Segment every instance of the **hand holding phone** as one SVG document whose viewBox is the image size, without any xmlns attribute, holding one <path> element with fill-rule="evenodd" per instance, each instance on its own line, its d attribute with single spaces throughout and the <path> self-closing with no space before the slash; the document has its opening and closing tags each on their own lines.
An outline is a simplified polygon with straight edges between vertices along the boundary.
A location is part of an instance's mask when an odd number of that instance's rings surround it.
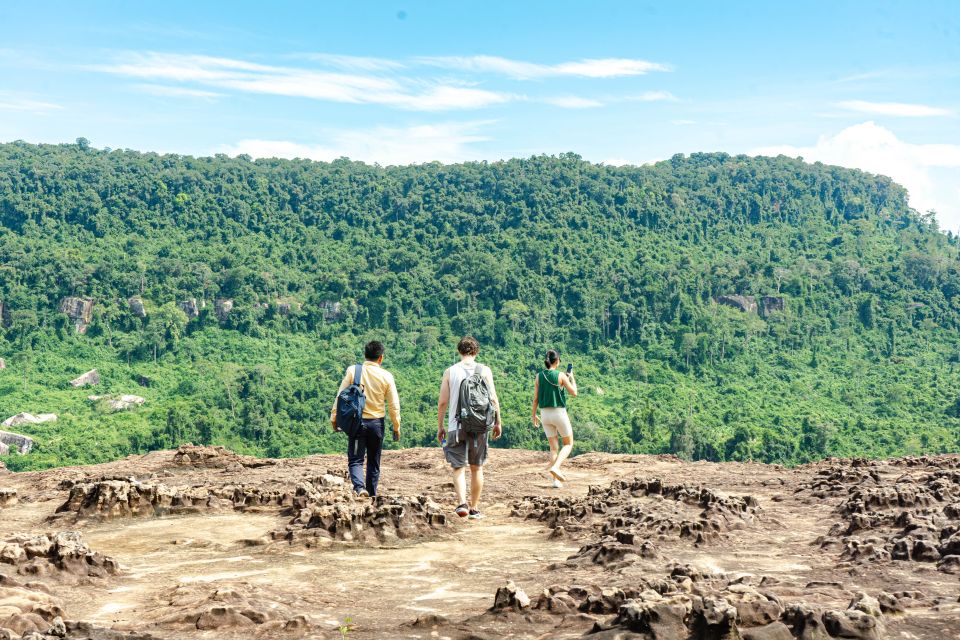
<svg viewBox="0 0 960 640">
<path fill-rule="evenodd" d="M 567 367 L 566 372 L 568 375 L 572 374 L 573 369 L 573 365 L 572 363 L 568 363 Z"/>
</svg>

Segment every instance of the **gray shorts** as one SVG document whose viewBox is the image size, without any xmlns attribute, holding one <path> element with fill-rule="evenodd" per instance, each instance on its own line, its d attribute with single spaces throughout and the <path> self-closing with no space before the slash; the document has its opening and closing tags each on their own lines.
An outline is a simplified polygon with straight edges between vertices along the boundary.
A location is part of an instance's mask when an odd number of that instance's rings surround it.
<svg viewBox="0 0 960 640">
<path fill-rule="evenodd" d="M 446 461 L 455 469 L 462 468 L 468 464 L 472 466 L 482 466 L 486 462 L 488 450 L 488 433 L 469 435 L 458 430 L 447 434 L 447 442 L 443 448 Z"/>
</svg>

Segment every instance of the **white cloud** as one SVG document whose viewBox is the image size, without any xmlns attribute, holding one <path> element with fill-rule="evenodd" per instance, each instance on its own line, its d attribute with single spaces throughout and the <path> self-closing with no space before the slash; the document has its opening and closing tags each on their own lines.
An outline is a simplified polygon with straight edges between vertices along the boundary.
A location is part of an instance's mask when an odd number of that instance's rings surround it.
<svg viewBox="0 0 960 640">
<path fill-rule="evenodd" d="M 0 111 L 22 111 L 39 113 L 62 109 L 61 105 L 45 101 L 37 100 L 14 93 L 0 92 Z"/>
<path fill-rule="evenodd" d="M 407 65 L 395 60 L 372 57 L 317 53 L 299 54 L 295 57 L 310 60 L 347 70 L 356 71 L 381 71 L 401 69 Z"/>
<path fill-rule="evenodd" d="M 460 122 L 413 126 L 405 128 L 379 127 L 367 130 L 343 131 L 334 134 L 328 143 L 314 145 L 278 140 L 247 139 L 220 150 L 231 155 L 245 154 L 255 157 L 301 158 L 328 161 L 343 157 L 384 165 L 423 163 L 435 161 L 449 163 L 475 159 L 479 157 L 471 145 L 489 139 L 477 131 L 488 122 Z"/>
<path fill-rule="evenodd" d="M 239 60 L 196 55 L 154 53 L 134 54 L 127 55 L 127 60 L 116 64 L 93 67 L 97 71 L 146 79 L 198 84 L 210 87 L 255 93 L 359 104 L 379 104 L 403 109 L 429 111 L 479 108 L 511 101 L 513 97 L 507 94 L 458 85 L 429 82 L 412 82 L 396 78 L 257 64 Z"/>
<path fill-rule="evenodd" d="M 557 107 L 575 109 L 592 108 L 604 106 L 604 103 L 598 100 L 574 96 L 559 96 L 561 97 L 546 98 L 542 101 Z"/>
<path fill-rule="evenodd" d="M 922 212 L 934 209 L 942 227 L 954 230 L 960 229 L 960 193 L 954 187 L 960 180 L 960 144 L 915 144 L 901 140 L 890 130 L 870 121 L 847 128 L 832 136 L 821 136 L 813 146 L 803 147 L 785 145 L 755 149 L 749 153 L 756 155 L 802 157 L 806 160 L 855 168 L 888 176 L 908 189 L 911 206 Z"/>
<path fill-rule="evenodd" d="M 152 95 L 164 97 L 173 97 L 177 98 L 184 97 L 190 97 L 206 99 L 216 98 L 222 96 L 221 93 L 189 88 L 164 85 L 154 84 L 136 84 L 131 87 L 138 91 Z"/>
<path fill-rule="evenodd" d="M 952 115 L 952 111 L 942 108 L 919 104 L 887 102 L 872 102 L 860 100 L 838 102 L 837 107 L 863 113 L 901 117 L 931 117 Z"/>
<path fill-rule="evenodd" d="M 112 63 L 92 66 L 88 70 L 140 79 L 153 88 L 147 92 L 172 96 L 213 97 L 226 90 L 356 104 L 374 104 L 415 111 L 434 111 L 483 108 L 528 98 L 520 95 L 480 88 L 463 79 L 429 79 L 397 72 L 419 64 L 475 74 L 492 73 L 519 79 L 561 77 L 612 78 L 671 70 L 667 65 L 637 59 L 617 58 L 576 60 L 547 65 L 491 56 L 414 58 L 404 62 L 380 58 L 329 54 L 297 54 L 286 58 L 307 61 L 304 66 L 272 65 L 215 56 L 153 52 L 128 52 Z M 564 108 L 590 108 L 609 102 L 677 100 L 668 91 L 649 91 L 638 95 L 622 97 L 590 98 L 571 96 L 547 97 L 539 100 Z"/>
<path fill-rule="evenodd" d="M 623 101 L 630 102 L 644 102 L 667 101 L 676 101 L 679 99 L 670 92 L 661 90 L 656 91 L 650 91 L 635 95 L 628 96 L 622 99 Z"/>
<path fill-rule="evenodd" d="M 607 78 L 611 77 L 643 75 L 652 71 L 659 71 L 663 72 L 672 70 L 666 65 L 642 60 L 630 59 L 594 59 L 575 62 L 562 63 L 552 68 L 562 75 L 572 75 L 596 78 Z"/>
<path fill-rule="evenodd" d="M 477 56 L 450 56 L 420 57 L 415 60 L 426 65 L 472 72 L 501 74 L 517 79 L 529 79 L 554 76 L 574 76 L 594 78 L 606 78 L 641 75 L 654 71 L 671 71 L 669 65 L 636 59 L 611 58 L 607 59 L 586 59 L 550 65 L 514 60 L 495 56 L 479 55 Z"/>
</svg>

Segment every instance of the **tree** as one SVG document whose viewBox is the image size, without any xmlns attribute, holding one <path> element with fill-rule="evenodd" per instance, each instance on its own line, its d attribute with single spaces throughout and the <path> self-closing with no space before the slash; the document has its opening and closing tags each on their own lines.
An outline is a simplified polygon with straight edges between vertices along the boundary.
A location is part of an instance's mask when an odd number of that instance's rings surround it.
<svg viewBox="0 0 960 640">
<path fill-rule="evenodd" d="M 688 460 L 692 459 L 695 447 L 692 422 L 689 417 L 685 417 L 672 425 L 670 431 L 670 452 L 683 459 Z"/>
</svg>

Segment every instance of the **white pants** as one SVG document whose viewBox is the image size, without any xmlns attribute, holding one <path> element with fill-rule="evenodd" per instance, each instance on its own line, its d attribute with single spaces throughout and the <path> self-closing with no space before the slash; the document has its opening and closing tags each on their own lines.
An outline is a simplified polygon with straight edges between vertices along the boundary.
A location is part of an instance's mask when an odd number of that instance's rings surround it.
<svg viewBox="0 0 960 640">
<path fill-rule="evenodd" d="M 566 409 L 561 407 L 555 408 L 541 408 L 541 422 L 544 432 L 548 438 L 556 438 L 558 434 L 562 437 L 572 437 L 572 427 Z"/>
</svg>

